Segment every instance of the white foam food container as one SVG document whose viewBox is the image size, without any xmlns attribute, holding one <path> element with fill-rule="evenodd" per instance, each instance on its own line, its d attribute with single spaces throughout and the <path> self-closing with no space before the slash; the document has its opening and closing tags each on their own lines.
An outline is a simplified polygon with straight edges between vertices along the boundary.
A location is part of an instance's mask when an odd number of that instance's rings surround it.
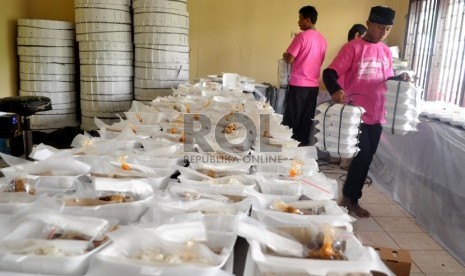
<svg viewBox="0 0 465 276">
<path fill-rule="evenodd" d="M 155 99 L 158 97 L 162 97 L 172 95 L 173 92 L 171 88 L 167 89 L 168 88 L 163 88 L 159 89 L 155 88 L 146 88 L 148 89 L 140 88 L 134 88 L 134 92 L 135 100 L 141 101 L 145 101 L 149 104 Z"/>
<path fill-rule="evenodd" d="M 382 271 L 388 275 L 394 275 L 387 269 L 383 265 L 374 249 L 370 247 L 363 247 L 360 242 L 354 237 L 347 240 L 347 249 L 345 253 L 348 259 L 344 261 L 324 260 L 316 260 L 300 258 L 283 257 L 272 255 L 267 253 L 265 248 L 256 241 L 252 240 L 248 240 L 250 247 L 250 252 L 252 259 L 262 273 L 274 273 L 280 275 L 291 275 L 295 274 L 324 276 L 333 273 L 337 273 L 344 274 L 354 272 L 359 272 L 370 273 L 371 270 L 378 271 Z"/>
<path fill-rule="evenodd" d="M 356 146 L 358 142 L 357 135 L 338 135 L 338 133 L 328 133 L 330 132 L 326 132 L 324 137 L 322 132 L 320 132 L 315 135 L 316 139 L 322 143 L 326 143 L 326 145 L 331 144 L 335 144 L 340 146 L 341 147 L 347 147 Z"/>
<path fill-rule="evenodd" d="M 81 92 L 93 95 L 104 94 L 109 94 L 114 95 L 131 93 L 133 89 L 133 85 L 132 81 L 84 81 L 82 79 L 80 83 L 81 87 Z"/>
<path fill-rule="evenodd" d="M 75 72 L 75 68 L 74 64 L 67 64 L 45 63 L 40 63 L 24 62 L 20 62 L 19 65 L 19 69 L 20 73 L 35 74 L 44 74 L 48 75 L 50 74 L 54 75 L 63 74 L 67 75 L 76 73 Z"/>
<path fill-rule="evenodd" d="M 111 23 L 116 23 L 131 24 L 131 16 L 129 11 L 124 11 L 108 9 L 99 9 L 79 8 L 75 8 L 75 22 L 78 23 L 92 22 Z"/>
<path fill-rule="evenodd" d="M 389 80 L 386 83 L 388 89 L 388 93 L 395 93 L 395 95 L 399 89 L 399 94 L 402 94 L 415 93 L 416 88 L 413 83 L 404 81 Z"/>
<path fill-rule="evenodd" d="M 170 88 L 184 82 L 188 81 L 188 79 L 183 79 L 179 78 L 178 80 L 169 80 L 171 81 L 157 80 L 145 79 L 135 78 L 134 80 L 134 84 L 135 88 L 145 88 L 143 89 L 152 88 Z"/>
<path fill-rule="evenodd" d="M 163 51 L 176 52 L 185 53 L 189 52 L 189 48 L 188 46 L 176 45 L 171 45 L 147 44 L 137 45 L 136 43 L 135 48 L 138 49 L 142 49 L 159 50 Z"/>
<path fill-rule="evenodd" d="M 74 40 L 70 39 L 64 39 L 42 38 L 20 37 L 18 37 L 17 40 L 17 45 L 24 46 L 45 46 L 66 47 L 73 47 L 74 45 Z"/>
<path fill-rule="evenodd" d="M 129 109 L 131 105 L 132 101 L 133 100 L 119 101 L 90 101 L 82 99 L 80 100 L 81 106 L 81 108 L 87 110 L 85 111 L 106 112 L 123 111 Z"/>
<path fill-rule="evenodd" d="M 106 219 L 117 219 L 120 223 L 125 225 L 137 222 L 148 207 L 142 203 L 152 200 L 153 194 L 153 187 L 145 181 L 135 180 L 120 180 L 109 178 L 105 178 L 97 177 L 95 180 L 95 188 L 97 193 L 103 191 L 124 192 L 131 192 L 140 196 L 139 200 L 133 202 L 119 203 L 91 206 L 65 206 L 63 213 L 77 215 L 103 218 Z"/>
<path fill-rule="evenodd" d="M 38 63 L 57 63 L 70 64 L 74 64 L 75 60 L 74 56 L 72 57 L 58 57 L 52 56 L 48 57 L 32 56 L 28 56 L 20 55 L 19 57 L 19 61 L 23 62 Z"/>
<path fill-rule="evenodd" d="M 62 21 L 51 20 L 33 19 L 18 19 L 17 24 L 18 22 L 18 26 L 26 26 L 39 28 L 50 29 L 55 29 L 70 30 L 74 29 L 74 24 L 70 22 Z"/>
<path fill-rule="evenodd" d="M 99 50 L 93 50 L 95 51 L 90 51 L 80 52 L 80 59 L 99 59 L 103 60 L 120 59 L 132 59 L 134 55 L 132 51 L 105 50 L 101 51 Z"/>
<path fill-rule="evenodd" d="M 290 196 L 298 196 L 302 195 L 302 185 L 299 181 L 295 180 L 287 180 L 271 179 L 264 177 L 260 177 L 260 173 L 257 179 L 260 189 L 262 193 L 267 195 Z"/>
<path fill-rule="evenodd" d="M 155 69 L 149 68 L 135 67 L 135 76 L 138 78 L 143 79 L 166 80 L 176 80 L 180 79 L 184 80 L 189 78 L 189 67 L 187 66 L 188 67 L 173 69 Z"/>
<path fill-rule="evenodd" d="M 187 9 L 187 5 L 185 1 L 162 1 L 142 0 L 133 0 L 133 5 L 132 5 L 134 9 L 152 8 L 153 7 L 157 8 L 174 9 L 185 10 Z"/>
<path fill-rule="evenodd" d="M 45 274 L 62 275 L 82 275 L 87 271 L 91 256 L 100 250 L 103 247 L 99 247 L 88 252 L 84 253 L 89 245 L 89 241 L 63 240 L 37 240 L 31 239 L 29 240 L 11 240 L 2 242 L 0 257 L 0 266 L 1 270 L 8 271 Z M 46 248 L 50 246 L 60 249 L 71 254 L 70 256 L 53 256 L 31 255 L 26 255 L 12 252 L 19 252 L 34 248 Z"/>
<path fill-rule="evenodd" d="M 18 55 L 20 56 L 24 55 L 25 56 L 50 57 L 74 57 L 74 47 L 51 47 L 29 46 L 18 46 Z"/>
<path fill-rule="evenodd" d="M 158 63 L 180 63 L 189 64 L 189 56 L 188 52 L 183 52 L 167 51 L 155 49 L 148 49 L 139 47 L 135 47 L 135 62 Z"/>
<path fill-rule="evenodd" d="M 129 31 L 116 31 L 114 32 L 92 33 L 78 34 L 76 35 L 76 39 L 78 42 L 83 41 L 103 41 L 122 42 L 131 41 L 132 39 L 132 33 Z"/>
<path fill-rule="evenodd" d="M 212 251 L 206 254 L 210 256 L 208 261 L 214 261 L 214 263 L 205 264 L 187 263 L 175 264 L 153 263 L 129 258 L 136 253 L 141 250 L 150 249 L 152 245 L 155 249 L 161 249 L 165 248 L 174 251 L 174 248 L 182 248 L 182 244 L 174 241 L 164 241 L 160 247 L 143 235 L 156 235 L 154 232 L 160 232 L 160 231 L 149 229 L 143 231 L 147 233 L 142 234 L 138 231 L 132 234 L 129 231 L 124 239 L 116 241 L 111 245 L 100 252 L 96 258 L 92 265 L 97 264 L 108 269 L 115 266 L 119 266 L 122 270 L 131 275 L 141 275 L 150 271 L 159 271 L 159 273 L 165 273 L 169 274 L 175 271 L 184 271 L 178 269 L 183 268 L 185 273 L 199 270 L 209 268 L 211 272 L 218 270 L 226 263 L 232 251 L 236 238 L 235 234 L 223 232 L 211 232 L 207 233 L 207 240 L 202 242 Z M 184 224 L 178 224 L 167 228 L 171 235 L 177 235 L 179 241 L 181 236 L 190 236 L 193 230 L 182 226 Z M 131 240 L 131 246 L 124 245 Z M 161 237 L 165 233 L 159 233 Z M 194 275 L 203 275 L 197 273 Z M 214 256 L 210 254 L 214 252 Z M 187 225 L 190 223 L 183 223 Z"/>
<path fill-rule="evenodd" d="M 361 116 L 365 111 L 362 107 L 354 106 L 353 105 L 337 104 L 324 103 L 317 106 L 317 111 L 323 114 L 323 115 L 326 114 L 326 116 L 341 116 L 341 110 L 342 112 L 342 117 L 347 117 L 345 118 L 354 117 L 361 117 Z"/>
<path fill-rule="evenodd" d="M 295 223 L 300 224 L 310 223 L 327 224 L 337 227 L 344 227 L 347 231 L 351 232 L 353 229 L 352 223 L 356 220 L 352 217 L 338 205 L 336 201 L 332 200 L 313 200 L 291 201 L 282 201 L 286 204 L 299 209 L 308 209 L 318 207 L 325 207 L 325 213 L 320 215 L 302 215 L 289 213 L 274 209 L 270 206 L 276 200 L 270 200 L 266 207 L 267 208 L 254 208 L 253 213 L 258 219 L 259 221 L 263 221 L 265 224 L 268 219 L 291 224 Z"/>
<path fill-rule="evenodd" d="M 86 23 L 77 23 L 76 26 L 76 34 L 87 34 L 91 33 L 108 32 L 130 32 L 131 30 L 131 25 L 129 24 L 125 24 L 103 23 L 93 23 L 90 22 Z"/>
<path fill-rule="evenodd" d="M 114 10 L 130 12 L 130 6 L 124 4 L 112 3 L 111 5 L 104 3 L 93 3 L 89 2 L 87 3 L 77 2 L 79 3 L 75 3 L 74 7 L 76 8 L 80 8 L 97 9 L 110 9 Z"/>
<path fill-rule="evenodd" d="M 53 39 L 53 38 L 61 40 L 70 40 L 74 39 L 74 34 L 75 36 L 74 30 L 51 29 L 45 29 L 33 27 L 23 26 L 18 26 L 18 37 L 31 38 L 48 38 Z"/>
<path fill-rule="evenodd" d="M 93 76 L 98 77 L 105 76 L 128 77 L 133 76 L 133 67 L 131 66 L 123 66 L 103 65 L 99 66 L 87 65 L 80 65 L 80 71 L 82 76 Z"/>
<path fill-rule="evenodd" d="M 136 26 L 134 29 L 134 33 L 166 33 L 179 34 L 183 34 L 188 35 L 189 33 L 189 29 L 185 28 L 172 27 L 166 26 Z"/>
<path fill-rule="evenodd" d="M 87 41 L 85 42 L 80 42 L 79 45 L 79 49 L 81 53 L 91 51 L 91 52 L 98 51 L 111 51 L 132 52 L 133 50 L 133 44 L 130 42 L 122 42 L 100 41 Z M 103 24 L 105 23 L 100 23 Z"/>
<path fill-rule="evenodd" d="M 77 5 L 84 4 L 105 4 L 110 6 L 113 5 L 123 5 L 130 6 L 131 4 L 131 0 L 76 0 L 73 2 Z"/>
<path fill-rule="evenodd" d="M 47 81 L 30 81 L 20 80 L 20 89 L 23 90 L 27 91 L 46 92 L 62 92 L 75 91 L 75 89 L 74 82 L 69 82 Z"/>
<path fill-rule="evenodd" d="M 187 12 L 184 12 L 184 14 L 169 13 L 163 12 L 151 13 L 134 13 L 134 26 L 169 26 L 183 28 L 189 28 L 189 18 Z"/>
<path fill-rule="evenodd" d="M 148 44 L 171 45 L 178 45 L 189 46 L 189 38 L 188 34 L 172 33 L 134 33 L 134 44 Z"/>
<path fill-rule="evenodd" d="M 19 211 L 20 210 L 25 207 L 29 204 L 33 202 L 37 199 L 37 195 L 31 195 L 27 193 L 19 193 L 1 192 L 0 195 L 0 214 L 12 214 Z M 3 191 L 3 186 L 0 187 Z"/>
<path fill-rule="evenodd" d="M 20 80 L 29 81 L 46 81 L 67 82 L 74 82 L 75 80 L 75 76 L 71 74 L 44 74 L 24 73 L 20 73 L 19 76 Z"/>
<path fill-rule="evenodd" d="M 256 169 L 257 173 L 259 173 L 268 177 L 280 177 L 278 176 L 288 177 L 290 173 L 291 167 L 291 161 L 283 163 L 258 163 L 254 165 Z M 313 174 L 318 171 L 318 166 L 315 160 L 308 160 L 307 165 L 305 162 L 301 169 L 302 175 L 306 175 L 308 176 Z"/>
<path fill-rule="evenodd" d="M 188 70 L 189 68 L 189 64 L 187 63 L 175 63 L 157 62 L 159 63 L 151 62 L 144 62 L 136 61 L 135 63 L 135 67 L 151 69 L 159 69 L 178 70 Z"/>
<path fill-rule="evenodd" d="M 79 62 L 80 62 L 81 65 L 114 65 L 131 66 L 133 65 L 133 61 L 128 59 L 88 59 L 80 58 Z"/>
<path fill-rule="evenodd" d="M 324 114 L 319 114 L 315 116 L 314 121 L 318 122 L 315 127 L 320 130 L 323 129 L 323 126 L 333 126 L 339 128 L 341 125 L 341 129 L 350 128 L 358 128 L 359 126 L 363 121 L 358 118 L 355 117 L 347 118 L 335 116 L 329 117 L 324 118 Z"/>
<path fill-rule="evenodd" d="M 159 207 L 168 210 L 172 210 L 186 212 L 201 212 L 204 214 L 230 215 L 234 215 L 240 212 L 246 214 L 252 205 L 252 200 L 247 198 L 242 200 L 238 202 L 230 203 L 223 202 L 213 199 L 202 199 L 187 201 L 177 199 L 173 200 L 166 200 L 158 203 Z"/>
<path fill-rule="evenodd" d="M 390 92 L 386 93 L 386 98 L 387 102 L 395 103 L 397 100 L 397 103 L 408 103 L 406 104 L 414 103 L 415 101 L 415 97 L 414 95 L 406 94 L 401 94 L 401 93 L 397 95 L 393 93 L 388 93 Z"/>
<path fill-rule="evenodd" d="M 177 178 L 182 182 L 179 185 L 185 188 L 190 188 L 197 191 L 202 193 L 213 194 L 217 194 L 229 196 L 238 196 L 242 197 L 248 195 L 248 190 L 252 190 L 255 188 L 255 184 L 249 182 L 240 178 L 242 177 L 236 177 L 239 180 L 235 181 L 230 181 L 235 184 L 223 183 L 225 184 L 219 184 L 209 181 L 195 180 L 189 179 L 181 175 Z M 234 179 L 235 177 L 231 176 L 230 178 Z"/>
<path fill-rule="evenodd" d="M 124 94 L 111 94 L 111 92 L 108 94 L 100 93 L 92 94 L 82 91 L 81 90 L 80 99 L 95 102 L 105 102 L 114 101 L 118 102 L 127 101 L 132 101 L 133 99 L 133 94 L 129 91 L 128 93 Z"/>
</svg>

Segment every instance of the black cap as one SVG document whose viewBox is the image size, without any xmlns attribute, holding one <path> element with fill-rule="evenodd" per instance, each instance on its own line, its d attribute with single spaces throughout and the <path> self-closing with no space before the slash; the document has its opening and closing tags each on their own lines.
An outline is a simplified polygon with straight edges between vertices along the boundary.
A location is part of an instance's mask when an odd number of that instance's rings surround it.
<svg viewBox="0 0 465 276">
<path fill-rule="evenodd" d="M 384 25 L 394 25 L 395 11 L 388 7 L 378 6 L 374 6 L 376 7 L 372 7 L 370 13 L 368 21 Z"/>
</svg>

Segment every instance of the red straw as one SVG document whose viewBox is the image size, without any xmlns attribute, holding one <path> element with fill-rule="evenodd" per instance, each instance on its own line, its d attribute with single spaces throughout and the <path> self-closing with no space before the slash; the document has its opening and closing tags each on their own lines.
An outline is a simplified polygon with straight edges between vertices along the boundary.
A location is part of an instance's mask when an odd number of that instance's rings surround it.
<svg viewBox="0 0 465 276">
<path fill-rule="evenodd" d="M 330 194 L 332 193 L 327 190 L 311 182 L 310 181 L 303 178 L 297 178 L 300 180 L 316 188 L 329 194 Z"/>
</svg>

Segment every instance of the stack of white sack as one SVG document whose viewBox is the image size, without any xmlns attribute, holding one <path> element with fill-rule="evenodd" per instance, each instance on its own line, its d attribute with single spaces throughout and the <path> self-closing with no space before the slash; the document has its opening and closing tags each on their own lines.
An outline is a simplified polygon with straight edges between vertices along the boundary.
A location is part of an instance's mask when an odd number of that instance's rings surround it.
<svg viewBox="0 0 465 276">
<path fill-rule="evenodd" d="M 452 103 L 449 103 L 437 101 L 434 102 L 430 101 L 423 104 L 420 116 L 427 117 L 431 119 L 437 119 L 443 122 L 448 123 L 451 125 L 465 128 L 465 108 L 456 105 Z"/>
<path fill-rule="evenodd" d="M 390 80 L 387 82 L 386 105 L 387 114 L 386 115 L 386 123 L 383 127 L 383 130 L 392 134 L 399 134 L 404 135 L 411 131 L 416 131 L 416 126 L 419 122 L 418 118 L 420 111 L 421 102 L 418 97 L 420 89 L 416 87 L 412 83 L 408 82 Z"/>
<path fill-rule="evenodd" d="M 321 150 L 329 153 L 331 157 L 352 158 L 358 153 L 359 149 L 357 146 L 358 143 L 359 127 L 362 122 L 361 117 L 365 111 L 362 107 L 340 104 L 333 104 L 329 102 L 321 103 L 317 108 L 317 115 L 315 116 L 316 128 L 319 132 L 314 136 L 317 140 L 315 146 Z"/>
</svg>

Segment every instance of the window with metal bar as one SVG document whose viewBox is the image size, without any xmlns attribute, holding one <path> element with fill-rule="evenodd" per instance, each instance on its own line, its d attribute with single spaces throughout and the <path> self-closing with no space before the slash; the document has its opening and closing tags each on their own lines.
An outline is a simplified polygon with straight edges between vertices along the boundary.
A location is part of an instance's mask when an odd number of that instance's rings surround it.
<svg viewBox="0 0 465 276">
<path fill-rule="evenodd" d="M 409 61 L 418 78 L 416 84 L 424 89 L 422 97 L 426 100 L 431 101 L 442 101 L 456 104 L 461 106 L 465 106 L 465 12 L 465 0 L 410 0 L 408 24 L 408 28 L 406 33 L 404 57 Z"/>
</svg>

